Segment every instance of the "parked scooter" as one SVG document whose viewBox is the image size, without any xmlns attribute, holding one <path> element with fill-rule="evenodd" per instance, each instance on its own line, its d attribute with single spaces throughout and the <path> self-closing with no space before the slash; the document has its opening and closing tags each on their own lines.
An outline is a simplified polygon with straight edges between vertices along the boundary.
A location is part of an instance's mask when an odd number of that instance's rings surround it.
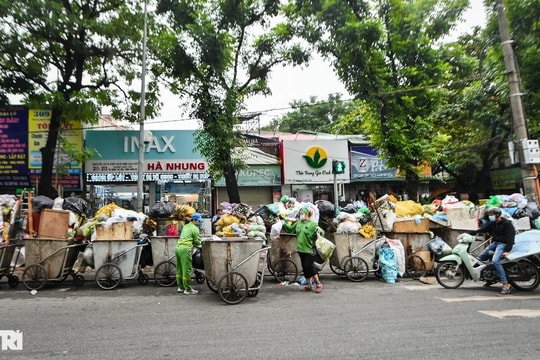
<svg viewBox="0 0 540 360">
<path fill-rule="evenodd" d="M 472 243 L 476 241 L 476 236 L 468 234 L 462 234 L 457 237 L 458 242 L 452 250 L 452 254 L 442 257 L 439 261 L 435 271 L 436 278 L 439 284 L 445 288 L 454 289 L 462 285 L 465 279 L 469 279 L 475 281 L 493 282 L 494 283 L 499 281 L 499 276 L 492 262 L 484 263 L 474 256 L 469 251 Z M 508 280 L 512 287 L 519 290 L 527 291 L 531 291 L 537 288 L 540 283 L 540 275 L 539 268 L 527 258 L 522 258 L 513 260 L 503 259 L 501 262 L 506 272 Z"/>
</svg>

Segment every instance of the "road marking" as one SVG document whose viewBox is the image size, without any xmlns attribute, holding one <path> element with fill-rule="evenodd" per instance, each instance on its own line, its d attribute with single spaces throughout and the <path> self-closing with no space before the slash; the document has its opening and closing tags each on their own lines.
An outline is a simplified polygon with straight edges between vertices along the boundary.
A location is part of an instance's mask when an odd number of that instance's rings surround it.
<svg viewBox="0 0 540 360">
<path fill-rule="evenodd" d="M 509 309 L 511 310 L 493 311 L 479 311 L 479 312 L 489 316 L 495 317 L 501 319 L 508 317 L 518 317 L 535 318 L 540 317 L 540 310 L 524 309 Z"/>
<path fill-rule="evenodd" d="M 417 290 L 428 290 L 433 289 L 433 286 L 427 285 L 404 285 L 404 289 L 405 288 L 408 290 L 416 291 Z"/>
<path fill-rule="evenodd" d="M 479 301 L 487 301 L 507 299 L 523 300 L 536 299 L 540 299 L 540 295 L 522 296 L 510 296 L 506 295 L 504 296 L 500 295 L 498 296 L 471 296 L 467 297 L 449 298 L 439 298 L 440 300 L 451 303 L 456 302 Z"/>
</svg>

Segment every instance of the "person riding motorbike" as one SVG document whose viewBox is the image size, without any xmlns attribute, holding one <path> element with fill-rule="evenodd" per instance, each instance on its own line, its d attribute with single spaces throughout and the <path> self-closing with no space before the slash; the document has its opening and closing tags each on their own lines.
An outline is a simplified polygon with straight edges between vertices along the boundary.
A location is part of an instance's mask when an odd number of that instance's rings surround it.
<svg viewBox="0 0 540 360">
<path fill-rule="evenodd" d="M 507 275 L 501 263 L 502 258 L 507 256 L 512 249 L 515 237 L 515 229 L 512 222 L 503 217 L 502 216 L 502 209 L 495 207 L 491 207 L 486 210 L 486 215 L 488 215 L 489 222 L 474 234 L 475 235 L 479 233 L 489 233 L 492 237 L 492 243 L 486 247 L 479 256 L 479 259 L 484 262 L 488 260 L 493 252 L 492 262 L 499 276 L 500 281 L 503 283 L 501 294 L 510 294 L 512 289 L 507 279 Z M 484 286 L 489 286 L 493 284 L 492 282 L 487 282 Z"/>
</svg>

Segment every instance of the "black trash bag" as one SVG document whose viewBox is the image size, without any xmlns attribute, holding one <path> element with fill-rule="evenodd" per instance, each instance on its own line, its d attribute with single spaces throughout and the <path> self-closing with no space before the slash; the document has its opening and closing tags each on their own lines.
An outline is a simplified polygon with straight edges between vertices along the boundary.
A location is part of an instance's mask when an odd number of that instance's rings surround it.
<svg viewBox="0 0 540 360">
<path fill-rule="evenodd" d="M 67 197 L 69 198 L 65 198 L 62 204 L 62 209 L 67 210 L 73 211 L 79 215 L 86 216 L 88 215 L 88 208 L 87 203 L 84 199 L 75 197 Z"/>
<path fill-rule="evenodd" d="M 153 218 L 167 218 L 171 216 L 176 209 L 176 207 L 175 203 L 171 202 L 160 202 L 158 203 L 157 203 L 151 208 L 149 216 Z"/>
<path fill-rule="evenodd" d="M 195 247 L 192 254 L 192 268 L 200 270 L 204 270 L 204 266 L 202 248 L 198 247 Z"/>
<path fill-rule="evenodd" d="M 49 198 L 49 197 L 43 195 L 39 195 L 32 198 L 32 206 L 33 212 L 41 212 L 42 209 L 52 209 L 52 208 L 54 204 L 54 200 Z"/>
<path fill-rule="evenodd" d="M 332 202 L 325 200 L 318 200 L 314 202 L 319 211 L 319 215 L 328 218 L 334 218 L 335 214 L 335 206 Z"/>
<path fill-rule="evenodd" d="M 356 213 L 357 211 L 356 207 L 352 204 L 350 203 L 341 209 L 341 211 L 352 214 Z"/>
<path fill-rule="evenodd" d="M 523 209 L 519 209 L 514 213 L 512 217 L 516 219 L 519 219 L 525 217 L 530 217 L 530 216 L 526 209 L 524 207 Z"/>
<path fill-rule="evenodd" d="M 140 259 L 139 264 L 141 268 L 145 268 L 147 266 L 153 266 L 153 261 L 151 245 L 150 243 L 142 247 Z"/>
</svg>

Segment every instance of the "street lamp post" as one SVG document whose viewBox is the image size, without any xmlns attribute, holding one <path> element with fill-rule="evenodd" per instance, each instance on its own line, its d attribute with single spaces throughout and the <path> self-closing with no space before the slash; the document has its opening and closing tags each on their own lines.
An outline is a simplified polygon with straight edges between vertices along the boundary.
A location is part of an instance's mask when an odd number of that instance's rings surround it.
<svg viewBox="0 0 540 360">
<path fill-rule="evenodd" d="M 137 211 L 144 212 L 144 170 L 145 133 L 144 129 L 145 115 L 145 91 L 146 83 L 145 85 L 146 69 L 146 53 L 147 31 L 147 5 L 146 0 L 144 0 L 144 16 L 143 37 L 142 60 L 141 83 L 140 115 L 138 159 L 137 195 Z"/>
</svg>

